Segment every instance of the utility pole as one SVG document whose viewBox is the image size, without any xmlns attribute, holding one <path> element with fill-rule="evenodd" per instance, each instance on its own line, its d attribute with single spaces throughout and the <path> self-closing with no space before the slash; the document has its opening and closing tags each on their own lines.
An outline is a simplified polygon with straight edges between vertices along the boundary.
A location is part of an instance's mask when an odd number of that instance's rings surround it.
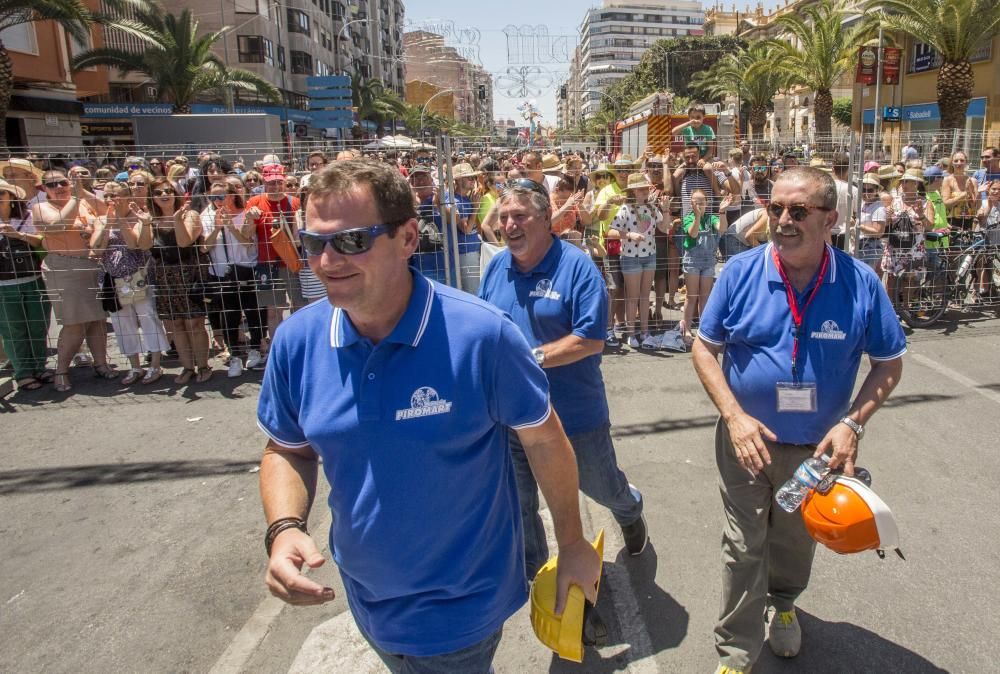
<svg viewBox="0 0 1000 674">
<path fill-rule="evenodd" d="M 876 86 L 874 112 L 874 129 L 873 152 L 873 159 L 878 161 L 878 153 L 881 144 L 880 135 L 880 123 L 881 119 L 880 108 L 881 80 L 882 59 L 883 29 L 880 24 L 878 39 L 876 66 Z"/>
</svg>

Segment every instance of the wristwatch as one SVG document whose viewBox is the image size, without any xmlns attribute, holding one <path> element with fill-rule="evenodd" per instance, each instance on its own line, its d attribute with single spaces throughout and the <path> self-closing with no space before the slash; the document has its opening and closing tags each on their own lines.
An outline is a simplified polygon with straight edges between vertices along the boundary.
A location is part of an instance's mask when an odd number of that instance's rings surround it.
<svg viewBox="0 0 1000 674">
<path fill-rule="evenodd" d="M 532 354 L 535 358 L 536 362 L 539 366 L 543 366 L 545 359 L 545 353 L 541 347 L 538 347 L 532 350 Z"/>
<path fill-rule="evenodd" d="M 864 435 L 864 427 L 860 424 L 859 424 L 849 417 L 845 417 L 840 420 L 840 422 L 848 426 L 856 435 L 858 440 L 862 439 Z"/>
</svg>

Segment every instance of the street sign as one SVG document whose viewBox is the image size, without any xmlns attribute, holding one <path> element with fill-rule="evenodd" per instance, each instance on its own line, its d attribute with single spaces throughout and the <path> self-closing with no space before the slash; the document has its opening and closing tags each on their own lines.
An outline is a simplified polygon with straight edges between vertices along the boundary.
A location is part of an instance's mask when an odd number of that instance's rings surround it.
<svg viewBox="0 0 1000 674">
<path fill-rule="evenodd" d="M 351 78 L 347 76 L 312 76 L 306 78 L 308 90 L 311 125 L 315 128 L 339 128 L 349 129 L 354 125 L 353 109 L 353 99 L 351 85 Z"/>
<path fill-rule="evenodd" d="M 900 122 L 902 117 L 902 111 L 900 107 L 896 106 L 884 106 L 883 111 L 882 118 L 884 122 Z"/>
</svg>

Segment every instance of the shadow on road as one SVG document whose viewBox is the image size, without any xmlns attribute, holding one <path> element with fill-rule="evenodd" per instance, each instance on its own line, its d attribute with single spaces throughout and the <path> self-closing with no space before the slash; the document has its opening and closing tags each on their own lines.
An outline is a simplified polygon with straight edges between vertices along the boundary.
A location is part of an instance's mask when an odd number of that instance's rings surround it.
<svg viewBox="0 0 1000 674">
<path fill-rule="evenodd" d="M 826 622 L 798 608 L 798 613 L 803 632 L 802 648 L 799 657 L 792 659 L 781 659 L 774 656 L 766 645 L 753 669 L 754 674 L 803 672 L 807 670 L 811 674 L 825 674 L 899 672 L 918 674 L 943 674 L 947 672 L 921 656 L 864 628 L 849 623 Z"/>
<path fill-rule="evenodd" d="M 259 461 L 239 461 L 199 460 L 192 461 L 148 462 L 124 464 L 101 464 L 30 470 L 0 471 L 0 495 L 52 491 L 129 483 L 185 479 L 241 473 L 246 473 L 259 464 Z"/>
<path fill-rule="evenodd" d="M 562 660 L 554 655 L 548 671 L 552 674 L 600 674 L 623 671 L 631 663 L 679 646 L 687 634 L 689 619 L 688 611 L 655 583 L 659 558 L 651 542 L 642 554 L 634 559 L 622 551 L 613 563 L 605 562 L 605 580 L 596 607 L 608 627 L 609 647 L 616 654 L 606 658 L 594 648 L 585 648 L 583 664 L 578 664 Z M 620 586 L 621 581 L 630 585 L 636 604 L 616 598 L 612 591 L 606 591 L 609 587 Z M 618 610 L 637 610 L 637 615 L 619 615 Z M 616 578 L 617 583 L 608 583 L 607 578 Z M 635 634 L 639 631 L 638 623 L 646 633 Z"/>
</svg>

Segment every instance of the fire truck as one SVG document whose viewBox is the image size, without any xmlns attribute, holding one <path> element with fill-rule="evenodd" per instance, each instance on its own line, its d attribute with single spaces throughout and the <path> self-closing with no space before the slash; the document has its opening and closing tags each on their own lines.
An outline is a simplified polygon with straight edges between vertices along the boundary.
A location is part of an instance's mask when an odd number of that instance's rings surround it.
<svg viewBox="0 0 1000 674">
<path fill-rule="evenodd" d="M 626 118 L 616 123 L 613 144 L 614 156 L 638 159 L 649 148 L 659 156 L 668 150 L 677 153 L 683 151 L 684 139 L 680 136 L 671 138 L 670 129 L 687 121 L 687 110 L 673 110 L 672 94 L 664 92 L 656 92 L 639 101 L 629 109 Z M 727 147 L 731 145 L 736 135 L 735 119 L 732 111 L 721 111 L 719 104 L 706 104 L 705 124 L 712 128 L 720 142 L 719 153 L 724 152 L 721 143 L 723 136 Z"/>
</svg>

